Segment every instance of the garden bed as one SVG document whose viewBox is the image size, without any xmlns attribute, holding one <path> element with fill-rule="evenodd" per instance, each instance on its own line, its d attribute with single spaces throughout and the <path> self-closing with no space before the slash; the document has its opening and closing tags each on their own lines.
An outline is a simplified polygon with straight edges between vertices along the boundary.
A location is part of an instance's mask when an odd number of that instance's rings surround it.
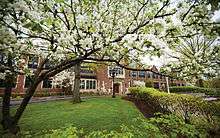
<svg viewBox="0 0 220 138">
<path fill-rule="evenodd" d="M 128 97 L 123 97 L 123 99 L 133 102 L 135 105 L 143 115 L 147 118 L 154 117 L 156 112 L 157 111 L 153 110 L 152 106 L 148 105 L 145 101 L 141 100 L 137 100 L 131 97 L 127 96 Z"/>
</svg>

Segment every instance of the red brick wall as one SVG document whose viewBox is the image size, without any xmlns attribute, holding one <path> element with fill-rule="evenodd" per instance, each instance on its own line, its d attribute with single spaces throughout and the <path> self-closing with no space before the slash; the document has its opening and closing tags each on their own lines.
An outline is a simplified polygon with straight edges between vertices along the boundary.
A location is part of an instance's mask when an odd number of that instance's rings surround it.
<svg viewBox="0 0 220 138">
<path fill-rule="evenodd" d="M 108 66 L 106 65 L 100 65 L 96 71 L 97 83 L 97 91 L 103 91 L 103 84 L 104 82 L 104 86 L 107 93 L 111 94 L 112 92 L 112 78 L 108 76 Z M 133 85 L 133 81 L 136 80 L 144 81 L 148 79 L 146 75 L 145 78 L 140 78 L 137 73 L 137 77 L 134 78 L 134 77 L 129 76 L 130 72 L 129 70 L 125 70 L 125 77 L 123 78 L 115 78 L 115 83 L 119 82 L 120 86 L 119 87 L 120 94 L 124 94 L 129 86 L 130 84 L 131 86 Z M 26 88 L 24 88 L 25 78 L 23 75 L 18 75 L 17 79 L 17 83 L 16 88 L 13 88 L 13 93 L 25 94 L 25 92 Z M 52 93 L 50 94 L 57 93 L 61 93 L 63 90 L 60 88 L 42 88 L 42 81 L 38 86 L 35 93 Z M 156 82 L 160 84 L 162 83 L 166 84 L 166 80 L 164 78 L 160 79 L 161 78 L 156 78 L 152 80 L 154 81 L 152 82 Z M 185 84 L 185 82 L 181 80 L 173 80 L 173 83 L 180 84 Z M 3 88 L 0 88 L 0 94 L 3 94 L 4 90 Z M 171 80 L 169 83 L 171 84 Z M 89 90 L 86 91 L 89 92 Z"/>
<path fill-rule="evenodd" d="M 15 94 L 17 94 L 24 95 L 27 88 L 24 88 L 25 84 L 25 76 L 23 75 L 18 75 L 16 85 L 16 87 L 12 89 L 12 93 Z M 38 94 L 45 93 L 47 92 L 52 94 L 54 93 L 58 93 L 62 92 L 62 89 L 60 88 L 43 88 L 41 87 L 43 82 L 41 82 L 38 86 L 36 90 L 35 94 L 38 93 Z M 4 92 L 4 88 L 0 88 L 0 94 L 3 94 Z"/>
</svg>

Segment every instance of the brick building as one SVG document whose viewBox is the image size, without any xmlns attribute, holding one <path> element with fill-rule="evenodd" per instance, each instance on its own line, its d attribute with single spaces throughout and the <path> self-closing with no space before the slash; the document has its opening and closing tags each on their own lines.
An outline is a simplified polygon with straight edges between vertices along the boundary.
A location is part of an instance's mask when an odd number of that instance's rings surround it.
<svg viewBox="0 0 220 138">
<path fill-rule="evenodd" d="M 93 92 L 91 93 L 107 94 L 111 94 L 113 90 L 113 86 L 116 93 L 121 95 L 125 94 L 128 90 L 129 87 L 134 86 L 137 81 L 141 82 L 145 82 L 147 80 L 151 80 L 153 84 L 153 87 L 157 88 L 161 88 L 161 86 L 165 86 L 166 88 L 166 82 L 165 77 L 161 75 L 155 66 L 152 67 L 153 72 L 149 71 L 132 71 L 120 68 L 121 67 L 115 67 L 117 74 L 117 75 L 114 80 L 114 84 L 113 85 L 113 80 L 111 76 L 110 77 L 110 72 L 112 68 L 104 64 L 101 65 L 100 65 L 95 69 L 91 69 L 90 67 L 84 66 L 81 67 L 81 84 L 80 88 L 81 88 L 80 92 L 84 93 Z M 36 94 L 43 95 L 47 94 L 49 95 L 64 94 L 62 86 L 54 85 L 54 83 L 52 83 L 52 79 L 47 79 L 45 80 L 39 84 L 36 90 Z M 30 82 L 29 78 L 23 75 L 18 75 L 12 93 L 17 95 L 21 95 L 25 94 L 25 91 L 30 84 Z M 37 57 L 28 57 L 27 62 L 26 62 L 28 67 L 34 70 L 37 68 L 39 60 Z M 178 86 L 182 86 L 186 83 L 182 80 L 175 80 L 169 79 L 169 82 Z M 3 94 L 4 88 L 3 84 L 1 79 L 0 84 L 0 94 Z M 46 64 L 45 65 L 45 69 L 49 68 L 50 64 L 48 63 Z"/>
</svg>

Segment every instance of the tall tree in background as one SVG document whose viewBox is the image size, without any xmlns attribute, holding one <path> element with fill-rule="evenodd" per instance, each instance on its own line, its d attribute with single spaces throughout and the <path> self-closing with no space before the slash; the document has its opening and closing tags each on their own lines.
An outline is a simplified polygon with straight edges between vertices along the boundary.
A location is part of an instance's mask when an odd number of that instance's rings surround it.
<svg viewBox="0 0 220 138">
<path fill-rule="evenodd" d="M 128 65 L 121 62 L 125 60 L 129 63 L 134 62 L 140 62 L 141 57 L 147 54 L 161 55 L 160 54 L 165 42 L 171 44 L 178 41 L 179 37 L 189 37 L 198 33 L 210 33 L 210 30 L 215 27 L 211 20 L 213 11 L 210 10 L 206 1 L 190 1 L 186 0 L 175 2 L 168 0 L 142 0 L 138 1 L 134 0 L 71 0 L 67 1 L 63 0 L 19 0 L 9 1 L 5 0 L 1 5 L 0 23 L 15 39 L 15 44 L 23 43 L 15 47 L 23 50 L 27 54 L 34 54 L 42 59 L 37 68 L 33 73 L 31 79 L 31 84 L 27 90 L 24 98 L 16 111 L 15 115 L 3 114 L 3 119 L 2 123 L 3 127 L 13 133 L 17 133 L 19 129 L 18 122 L 27 105 L 34 93 L 39 83 L 46 79 L 53 77 L 59 73 L 72 67 L 86 60 L 114 62 L 120 66 L 127 67 Z M 7 48 L 12 46 L 10 44 L 5 45 L 1 45 L 1 52 L 6 55 L 6 59 L 10 59 L 10 53 L 14 53 L 15 48 L 9 49 Z M 8 72 L 16 72 L 11 69 L 10 64 L 2 64 L 1 69 L 1 73 L 5 75 Z M 50 61 L 54 63 L 45 71 L 45 64 Z M 213 30 L 211 35 L 215 35 L 217 31 Z M 12 93 L 10 88 L 7 93 Z"/>
<path fill-rule="evenodd" d="M 179 39 L 181 40 L 180 44 L 173 49 L 174 52 L 169 55 L 170 57 L 176 59 L 173 61 L 164 68 L 167 69 L 178 76 L 184 78 L 188 81 L 193 83 L 200 82 L 200 86 L 202 84 L 201 80 L 205 78 L 210 78 L 218 76 L 220 72 L 219 73 L 220 67 L 220 42 L 215 37 L 214 39 L 208 38 L 205 37 L 200 35 L 197 35 L 192 38 Z"/>
</svg>

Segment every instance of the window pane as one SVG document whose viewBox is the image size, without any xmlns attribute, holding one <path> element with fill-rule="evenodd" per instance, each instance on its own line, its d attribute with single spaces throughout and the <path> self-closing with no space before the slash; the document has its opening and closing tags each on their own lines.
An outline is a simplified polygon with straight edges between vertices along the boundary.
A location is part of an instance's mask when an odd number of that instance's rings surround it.
<svg viewBox="0 0 220 138">
<path fill-rule="evenodd" d="M 145 78 L 145 71 L 139 71 L 139 77 L 144 78 Z"/>
<path fill-rule="evenodd" d="M 136 71 L 132 71 L 131 74 L 132 77 L 136 77 L 137 76 L 137 72 Z"/>
<path fill-rule="evenodd" d="M 92 87 L 93 85 L 92 89 L 96 89 L 96 81 L 93 81 L 93 84 Z"/>
<path fill-rule="evenodd" d="M 86 89 L 89 89 L 90 88 L 89 84 L 89 80 L 86 80 Z"/>
<path fill-rule="evenodd" d="M 108 72 L 111 77 L 111 75 L 113 71 L 117 74 L 115 75 L 123 75 L 124 73 L 123 68 L 119 67 L 115 66 L 117 67 L 109 67 L 109 72 Z"/>
<path fill-rule="evenodd" d="M 80 87 L 80 89 L 85 89 L 85 80 L 81 80 Z"/>
<path fill-rule="evenodd" d="M 122 75 L 123 75 L 123 69 L 120 67 L 115 67 L 117 74 Z"/>
<path fill-rule="evenodd" d="M 93 82 L 94 81 L 90 80 L 90 85 L 89 89 L 92 89 Z"/>
</svg>

